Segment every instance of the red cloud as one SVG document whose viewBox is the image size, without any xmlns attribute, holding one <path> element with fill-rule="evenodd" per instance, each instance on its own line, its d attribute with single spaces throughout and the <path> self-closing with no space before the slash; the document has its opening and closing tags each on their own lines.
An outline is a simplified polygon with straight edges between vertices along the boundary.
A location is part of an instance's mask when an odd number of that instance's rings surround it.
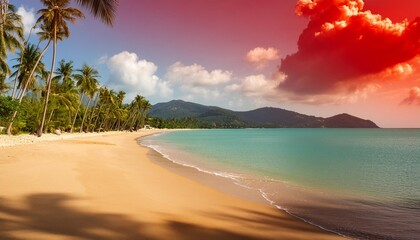
<svg viewBox="0 0 420 240">
<path fill-rule="evenodd" d="M 344 88 L 348 91 L 354 91 L 365 86 L 373 81 L 377 83 L 382 79 L 367 78 L 364 76 L 380 73 L 394 67 L 399 64 L 403 64 L 420 55 L 420 17 L 411 22 L 406 20 L 394 24 L 390 19 L 382 17 L 369 11 L 362 11 L 364 6 L 363 0 L 299 0 L 296 6 L 296 15 L 308 17 L 310 21 L 307 27 L 300 36 L 298 43 L 298 52 L 283 59 L 279 70 L 285 73 L 288 77 L 279 87 L 298 94 L 319 94 L 333 92 L 339 87 Z"/>
<path fill-rule="evenodd" d="M 402 104 L 408 104 L 406 105 L 416 104 L 420 105 L 420 88 L 418 87 L 412 87 L 414 88 L 410 89 L 408 97 L 404 99 L 401 103 Z"/>
</svg>

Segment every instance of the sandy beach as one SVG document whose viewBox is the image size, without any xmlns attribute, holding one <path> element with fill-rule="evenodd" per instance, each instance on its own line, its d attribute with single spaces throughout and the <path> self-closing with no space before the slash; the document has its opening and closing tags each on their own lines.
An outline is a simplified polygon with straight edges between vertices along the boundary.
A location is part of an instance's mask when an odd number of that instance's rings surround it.
<svg viewBox="0 0 420 240">
<path fill-rule="evenodd" d="M 136 138 L 157 132 L 151 129 L 140 132 L 132 133 L 116 133 L 104 135 L 80 136 L 67 139 L 37 142 L 4 147 L 0 147 L 0 239 L 339 239 L 340 237 L 299 220 L 265 203 L 231 194 L 185 176 L 155 163 L 152 158 L 157 156 L 154 151 L 138 144 Z"/>
</svg>

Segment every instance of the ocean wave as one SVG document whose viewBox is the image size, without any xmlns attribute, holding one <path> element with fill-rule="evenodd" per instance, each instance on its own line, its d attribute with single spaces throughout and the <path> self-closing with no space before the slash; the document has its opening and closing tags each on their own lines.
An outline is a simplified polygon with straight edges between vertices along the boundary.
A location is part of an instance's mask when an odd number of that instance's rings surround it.
<svg viewBox="0 0 420 240">
<path fill-rule="evenodd" d="M 195 169 L 201 172 L 209 174 L 220 177 L 222 177 L 237 181 L 238 180 L 243 178 L 241 175 L 233 173 L 220 171 L 211 171 L 190 163 L 189 163 L 172 158 L 169 154 L 162 150 L 162 147 L 158 145 L 151 144 L 141 143 L 142 145 L 150 148 L 157 152 L 166 159 L 173 163 L 186 167 L 194 168 Z"/>
</svg>

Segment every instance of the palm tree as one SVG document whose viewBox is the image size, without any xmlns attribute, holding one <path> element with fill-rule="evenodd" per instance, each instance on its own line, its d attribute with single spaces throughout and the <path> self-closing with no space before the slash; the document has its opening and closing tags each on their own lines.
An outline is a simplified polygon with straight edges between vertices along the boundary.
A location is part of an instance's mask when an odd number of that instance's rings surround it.
<svg viewBox="0 0 420 240">
<path fill-rule="evenodd" d="M 7 17 L 8 8 L 9 4 L 8 0 L 0 0 L 0 25 L 4 24 L 5 21 Z"/>
<path fill-rule="evenodd" d="M 57 113 L 58 114 L 63 113 L 63 110 L 68 113 L 69 119 L 64 119 L 62 118 L 58 121 L 60 125 L 54 127 L 62 127 L 66 128 L 71 122 L 72 112 L 75 111 L 78 99 L 78 93 L 77 88 L 72 85 L 68 85 L 64 82 L 56 82 L 55 86 L 52 86 L 51 92 L 50 103 L 50 116 L 46 126 L 50 124 L 52 120 L 53 114 Z"/>
<path fill-rule="evenodd" d="M 144 120 L 146 116 L 147 111 L 151 108 L 151 105 L 148 100 L 146 100 L 143 96 L 139 95 L 138 94 L 130 104 L 129 109 L 130 113 L 124 124 L 123 128 L 126 129 L 127 125 L 131 131 L 131 129 L 136 129 L 140 123 L 141 128 L 142 127 L 144 126 Z"/>
<path fill-rule="evenodd" d="M 116 99 L 116 94 L 114 90 L 110 89 L 104 88 L 103 92 L 102 92 L 100 100 L 101 104 L 101 108 L 103 105 L 104 109 L 105 107 L 102 120 L 100 123 L 99 128 L 99 132 L 104 126 L 104 129 L 107 129 L 107 127 L 109 119 L 110 113 L 111 115 L 111 110 L 115 107 Z M 100 114 L 100 113 L 101 112 L 97 113 Z M 95 125 L 96 127 L 96 122 Z"/>
<path fill-rule="evenodd" d="M 86 107 L 85 110 L 82 120 L 80 128 L 80 132 L 84 131 L 83 130 L 83 126 L 86 118 L 88 114 L 88 109 L 89 111 L 90 104 L 95 95 L 95 94 L 98 90 L 98 87 L 99 83 L 97 79 L 91 79 L 91 82 L 90 87 L 86 92 L 88 98 L 88 102 Z"/>
<path fill-rule="evenodd" d="M 107 24 L 112 26 L 114 18 L 115 18 L 116 9 L 118 4 L 118 0 L 75 0 L 77 3 L 86 8 L 96 17 L 100 18 L 103 22 Z M 7 10 L 9 5 L 7 0 L 0 0 L 0 25 L 2 25 L 6 19 L 6 15 L 3 13 L 7 12 Z"/>
<path fill-rule="evenodd" d="M 144 99 L 142 105 L 142 107 L 140 111 L 141 111 L 141 115 L 140 124 L 141 128 L 144 128 L 145 122 L 145 118 L 146 120 L 148 109 L 149 111 L 152 107 L 152 106 L 148 100 L 146 99 Z"/>
<path fill-rule="evenodd" d="M 41 62 L 43 56 L 50 45 L 52 41 L 53 37 L 53 33 L 52 32 L 48 30 L 46 25 L 41 25 L 41 30 L 38 34 L 40 39 L 38 40 L 41 42 L 47 40 L 49 40 L 48 41 L 44 48 L 39 55 L 38 54 L 37 60 L 33 66 L 33 67 L 27 78 L 27 80 L 25 80 L 25 85 L 21 91 L 21 93 L 19 97 L 19 103 L 21 103 L 29 85 L 32 82 L 28 79 L 32 79 L 35 73 L 38 66 Z M 62 40 L 66 37 L 68 37 L 68 31 L 67 33 L 61 30 L 59 30 L 56 35 L 56 39 L 61 40 Z M 7 134 L 10 135 L 14 119 L 17 115 L 17 111 L 15 111 L 11 119 L 7 130 Z"/>
<path fill-rule="evenodd" d="M 80 4 L 82 6 L 90 10 L 90 11 L 94 16 L 99 18 L 105 23 L 108 25 L 112 26 L 115 17 L 116 9 L 118 4 L 118 0 L 76 0 L 76 2 Z"/>
<path fill-rule="evenodd" d="M 45 70 L 45 64 L 41 61 L 42 57 L 42 54 L 36 46 L 32 44 L 28 44 L 25 48 L 25 50 L 21 51 L 18 57 L 20 61 L 19 63 L 13 66 L 13 68 L 18 69 L 10 75 L 15 78 L 18 83 L 14 91 L 18 91 L 19 88 L 21 92 L 17 95 L 19 100 L 19 104 L 21 103 L 26 92 L 28 88 L 33 88 L 36 81 L 35 73 L 40 76 Z M 11 118 L 6 133 L 11 136 L 11 131 L 13 124 L 13 122 L 17 114 L 17 109 L 13 114 Z"/>
<path fill-rule="evenodd" d="M 16 9 L 12 4 L 4 3 L 2 3 L 2 10 L 6 12 L 2 17 L 2 23 L 0 26 L 0 74 L 3 80 L 10 73 L 10 69 L 7 64 L 6 58 L 8 52 L 15 52 L 15 49 L 18 48 L 22 50 L 24 37 L 23 30 L 23 24 L 21 18 L 21 16 L 16 13 Z M 4 7 L 6 4 L 8 8 Z"/>
<path fill-rule="evenodd" d="M 70 61 L 66 62 L 63 58 L 59 63 L 59 67 L 57 68 L 55 73 L 55 77 L 53 77 L 52 81 L 58 85 L 56 86 L 64 89 L 58 89 L 58 91 L 65 91 L 66 89 L 70 89 L 74 87 L 73 61 Z M 58 83 L 61 81 L 60 85 Z"/>
<path fill-rule="evenodd" d="M 68 7 L 70 0 L 40 0 L 48 8 L 42 9 L 37 12 L 40 16 L 37 21 L 37 23 L 42 23 L 47 31 L 52 33 L 53 49 L 53 54 L 51 67 L 50 74 L 47 80 L 47 87 L 43 113 L 40 125 L 37 134 L 39 137 L 42 136 L 46 115 L 51 85 L 52 74 L 53 74 L 55 62 L 57 47 L 57 33 L 62 32 L 65 36 L 69 36 L 69 30 L 67 24 L 67 20 L 73 23 L 79 18 L 85 17 L 79 9 Z"/>
<path fill-rule="evenodd" d="M 93 121 L 95 113 L 96 108 L 97 110 L 96 117 L 94 122 L 92 131 L 95 131 L 99 118 L 101 114 L 101 111 L 105 104 L 104 103 L 104 96 L 108 94 L 108 91 L 107 87 L 103 86 L 99 88 L 97 92 L 98 92 L 96 98 L 94 106 L 90 117 L 89 124 L 88 123 L 89 127 L 91 125 L 91 121 Z M 99 107 L 96 106 L 100 105 L 99 106 Z"/>
<path fill-rule="evenodd" d="M 59 62 L 59 65 L 55 72 L 55 77 L 52 78 L 51 89 L 51 102 L 54 107 L 50 112 L 49 122 L 50 122 L 55 109 L 60 110 L 64 109 L 68 110 L 70 122 L 72 118 L 72 112 L 74 112 L 77 104 L 77 99 L 78 93 L 77 89 L 74 84 L 73 61 L 68 61 L 67 63 L 64 59 Z"/>
<path fill-rule="evenodd" d="M 79 74 L 74 75 L 74 76 L 77 81 L 77 86 L 79 87 L 81 94 L 80 101 L 75 114 L 70 132 L 73 132 L 74 126 L 77 118 L 78 112 L 83 101 L 84 96 L 86 95 L 89 99 L 88 105 L 86 108 L 87 110 L 89 106 L 92 98 L 97 90 L 98 86 L 98 82 L 97 78 L 99 77 L 99 74 L 97 70 L 92 67 L 85 64 L 84 64 L 82 68 L 83 69 L 76 70 L 81 73 Z M 86 116 L 86 110 L 82 121 L 81 128 L 83 128 L 83 124 Z"/>
<path fill-rule="evenodd" d="M 33 85 L 36 79 L 34 75 L 29 76 L 33 68 L 35 73 L 41 74 L 45 67 L 44 63 L 41 60 L 40 63 L 36 64 L 37 61 L 40 57 L 41 52 L 40 52 L 39 48 L 32 44 L 28 44 L 23 51 L 21 51 L 17 58 L 20 62 L 12 67 L 17 70 L 11 74 L 11 77 L 15 77 L 17 81 L 16 88 L 14 91 L 18 92 L 20 88 L 20 92 L 21 93 L 17 94 L 19 99 L 25 94 L 24 87 L 27 86 L 27 88 Z"/>
</svg>

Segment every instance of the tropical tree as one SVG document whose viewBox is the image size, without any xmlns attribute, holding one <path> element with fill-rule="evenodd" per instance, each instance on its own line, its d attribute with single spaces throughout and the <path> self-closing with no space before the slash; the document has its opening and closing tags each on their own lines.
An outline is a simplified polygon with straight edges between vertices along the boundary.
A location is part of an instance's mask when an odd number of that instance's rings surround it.
<svg viewBox="0 0 420 240">
<path fill-rule="evenodd" d="M 15 52 L 16 48 L 23 49 L 23 41 L 24 37 L 23 30 L 23 26 L 21 16 L 16 13 L 16 9 L 13 5 L 6 3 L 2 3 L 2 11 L 5 11 L 1 19 L 2 23 L 0 26 L 0 87 L 4 88 L 5 86 L 4 82 L 7 76 L 10 72 L 10 68 L 7 64 L 7 52 Z"/>
<path fill-rule="evenodd" d="M 52 122 L 51 121 L 55 109 L 59 111 L 65 109 L 68 113 L 69 120 L 61 119 L 62 122 L 69 122 L 69 126 L 71 124 L 72 116 L 75 111 L 78 99 L 78 92 L 75 86 L 74 82 L 73 65 L 73 61 L 68 61 L 62 60 L 59 62 L 59 66 L 56 70 L 55 75 L 52 80 L 51 87 L 51 103 L 53 106 L 50 112 L 50 116 L 48 122 Z"/>
<path fill-rule="evenodd" d="M 34 89 L 36 82 L 36 75 L 41 76 L 45 71 L 45 66 L 42 61 L 42 52 L 39 51 L 39 48 L 32 44 L 28 44 L 22 52 L 18 55 L 19 63 L 12 67 L 17 70 L 10 75 L 15 78 L 15 82 L 16 83 L 13 89 L 12 99 L 16 94 L 19 104 L 22 103 L 23 98 L 28 89 Z M 9 122 L 7 130 L 7 134 L 10 135 L 14 120 L 17 114 L 18 110 L 17 108 L 12 115 Z M 15 93 L 20 92 L 17 94 Z"/>
<path fill-rule="evenodd" d="M 41 9 L 37 12 L 40 16 L 37 21 L 37 24 L 40 23 L 43 25 L 46 31 L 52 33 L 53 50 L 53 54 L 50 73 L 48 80 L 47 78 L 46 94 L 41 122 L 38 131 L 37 129 L 37 134 L 39 137 L 42 136 L 47 110 L 51 84 L 52 75 L 54 70 L 55 61 L 57 49 L 57 33 L 63 33 L 64 36 L 69 36 L 69 31 L 67 21 L 74 23 L 78 18 L 84 17 L 84 15 L 79 9 L 68 7 L 70 0 L 40 0 L 46 7 L 45 9 Z"/>
<path fill-rule="evenodd" d="M 101 93 L 103 93 L 104 89 L 104 87 L 99 87 L 97 91 L 96 90 L 96 95 L 93 106 L 92 111 L 91 111 L 87 128 L 88 133 L 90 130 L 91 125 L 92 127 L 92 120 L 94 119 L 94 115 L 96 111 L 99 101 Z M 92 129 L 94 132 L 96 124 L 96 122 Z M 99 115 L 100 110 L 100 106 L 99 105 L 98 113 Z"/>
<path fill-rule="evenodd" d="M 146 99 L 144 99 L 142 104 L 142 108 L 140 110 L 141 114 L 140 115 L 140 128 L 144 128 L 145 122 L 147 115 L 147 113 L 152 107 L 151 103 Z"/>
<path fill-rule="evenodd" d="M 129 106 L 129 111 L 130 113 L 127 118 L 126 121 L 123 126 L 124 129 L 128 129 L 132 130 L 133 129 L 137 129 L 140 124 L 140 128 L 144 128 L 144 124 L 147 114 L 147 112 L 151 107 L 152 106 L 148 100 L 144 97 L 140 95 L 136 95 L 136 96 Z"/>
<path fill-rule="evenodd" d="M 97 121 L 99 118 L 101 114 L 102 116 L 99 126 L 99 131 L 103 130 L 107 130 L 108 124 L 112 111 L 113 108 L 115 108 L 116 99 L 116 95 L 117 95 L 115 91 L 111 89 L 109 89 L 105 87 L 102 92 L 100 96 L 100 100 L 101 109 L 103 109 L 103 112 L 99 111 L 98 116 L 96 120 Z M 96 126 L 96 122 L 95 123 L 95 128 Z"/>
<path fill-rule="evenodd" d="M 94 16 L 99 18 L 105 23 L 111 26 L 113 25 L 113 22 L 115 17 L 116 9 L 118 4 L 118 0 L 76 0 L 77 3 L 90 10 L 90 11 Z"/>
<path fill-rule="evenodd" d="M 77 85 L 80 91 L 80 101 L 75 114 L 70 132 L 74 132 L 73 131 L 78 114 L 78 112 L 83 101 L 84 96 L 87 96 L 89 100 L 88 101 L 88 106 L 85 108 L 87 109 L 89 108 L 90 102 L 98 88 L 98 84 L 99 72 L 95 69 L 92 67 L 85 64 L 84 64 L 82 68 L 78 70 L 76 70 L 80 73 L 75 75 L 74 76 L 77 81 Z M 84 123 L 87 113 L 86 111 L 84 115 L 82 121 L 81 128 L 83 128 L 83 123 Z"/>
<path fill-rule="evenodd" d="M 17 83 L 15 89 L 14 87 L 13 92 L 21 92 L 17 95 L 19 100 L 25 93 L 26 89 L 24 89 L 26 85 L 28 89 L 35 84 L 36 78 L 33 73 L 30 77 L 30 73 L 31 73 L 33 69 L 35 74 L 41 74 L 45 67 L 44 63 L 41 61 L 40 63 L 36 64 L 39 58 L 41 53 L 38 47 L 32 44 L 28 44 L 25 49 L 21 51 L 17 59 L 20 61 L 12 67 L 17 70 L 11 74 L 11 77 L 14 77 Z M 16 94 L 13 93 L 12 96 Z"/>
<path fill-rule="evenodd" d="M 55 77 L 52 78 L 52 84 L 53 84 L 57 85 L 54 87 L 59 88 L 63 88 L 61 89 L 56 89 L 57 92 L 64 91 L 70 89 L 74 87 L 74 73 L 73 75 L 74 70 L 73 61 L 70 61 L 66 62 L 63 58 L 59 63 L 59 65 L 55 72 Z"/>
<path fill-rule="evenodd" d="M 89 87 L 85 92 L 88 98 L 88 102 L 83 115 L 82 121 L 80 127 L 80 132 L 82 132 L 86 117 L 87 117 L 90 104 L 95 95 L 95 94 L 98 90 L 99 82 L 96 78 L 92 78 L 90 82 L 91 82 Z"/>
<path fill-rule="evenodd" d="M 55 122 L 59 124 L 54 124 L 55 129 L 60 128 L 66 129 L 71 123 L 73 112 L 75 112 L 78 100 L 78 89 L 74 86 L 68 85 L 64 82 L 59 82 L 54 86 L 53 84 L 51 91 L 50 102 L 49 106 L 50 111 L 48 120 L 46 126 L 51 127 L 51 123 L 53 120 L 53 116 L 57 116 Z M 69 116 L 62 118 L 64 112 L 64 116 Z"/>
<path fill-rule="evenodd" d="M 127 113 L 126 109 L 124 109 L 123 103 L 126 93 L 123 91 L 119 91 L 116 96 L 115 109 L 114 107 L 113 112 L 115 119 L 114 123 L 111 126 L 111 127 L 115 126 L 118 130 L 123 118 L 125 117 Z"/>
<path fill-rule="evenodd" d="M 5 21 L 7 16 L 8 8 L 9 4 L 8 0 L 0 0 L 0 25 L 4 24 Z"/>
</svg>

